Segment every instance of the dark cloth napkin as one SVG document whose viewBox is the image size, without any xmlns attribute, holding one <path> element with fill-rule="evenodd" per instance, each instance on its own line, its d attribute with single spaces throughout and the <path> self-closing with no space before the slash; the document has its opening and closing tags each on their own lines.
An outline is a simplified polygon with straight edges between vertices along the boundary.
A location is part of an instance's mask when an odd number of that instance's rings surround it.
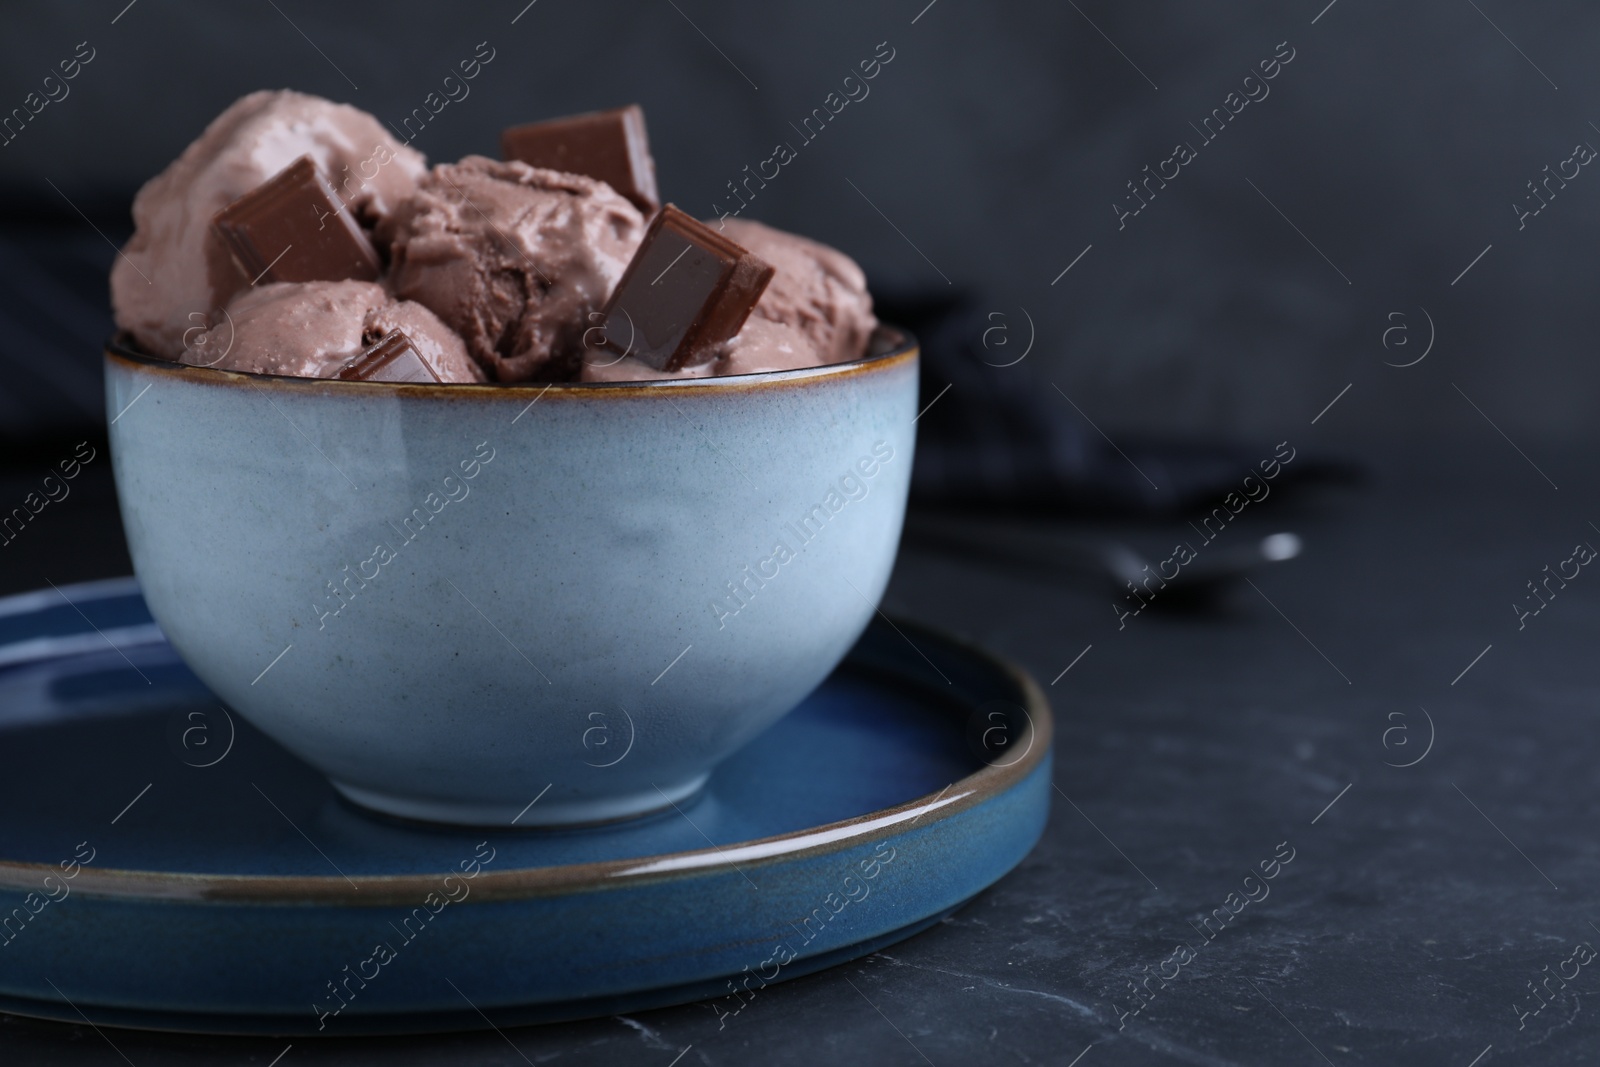
<svg viewBox="0 0 1600 1067">
<path fill-rule="evenodd" d="M 0 441 L 12 446 L 45 438 L 59 438 L 105 425 L 101 362 L 103 344 L 113 331 L 107 278 L 115 251 L 109 242 L 75 214 L 71 219 L 11 207 L 0 218 Z M 125 240 L 127 223 L 97 219 L 111 241 Z"/>
<path fill-rule="evenodd" d="M 1119 432 L 1113 425 L 1095 425 L 1039 373 L 1053 354 L 1035 350 L 1021 363 L 1005 366 L 1020 355 L 1027 338 L 1022 324 L 1007 324 L 1010 335 L 1001 346 L 996 322 L 967 294 L 946 289 L 914 289 L 875 279 L 871 286 L 879 319 L 908 329 L 921 341 L 921 405 L 912 492 L 915 503 L 948 508 L 999 508 L 1020 511 L 1169 516 L 1217 505 L 1265 460 L 1272 459 L 1276 442 L 1164 440 Z M 1273 490 L 1316 482 L 1356 480 L 1362 474 L 1358 464 L 1335 457 L 1310 455 L 1302 448 L 1291 465 L 1282 466 Z"/>
</svg>

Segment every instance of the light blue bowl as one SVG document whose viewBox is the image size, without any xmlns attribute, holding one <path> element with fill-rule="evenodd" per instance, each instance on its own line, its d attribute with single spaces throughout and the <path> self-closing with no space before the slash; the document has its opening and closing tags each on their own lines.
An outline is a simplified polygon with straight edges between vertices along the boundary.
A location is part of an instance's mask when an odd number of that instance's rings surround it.
<svg viewBox="0 0 1600 1067">
<path fill-rule="evenodd" d="M 663 808 L 696 792 L 714 765 L 792 709 L 833 670 L 864 629 L 886 584 L 901 530 L 914 446 L 918 354 L 910 337 L 882 329 L 868 358 L 850 364 L 721 379 L 605 384 L 427 386 L 246 375 L 150 359 L 114 343 L 106 353 L 106 390 L 114 471 L 132 559 L 152 613 L 192 670 L 232 708 L 323 773 L 352 801 L 393 815 L 442 822 L 529 826 L 605 821 Z"/>
</svg>

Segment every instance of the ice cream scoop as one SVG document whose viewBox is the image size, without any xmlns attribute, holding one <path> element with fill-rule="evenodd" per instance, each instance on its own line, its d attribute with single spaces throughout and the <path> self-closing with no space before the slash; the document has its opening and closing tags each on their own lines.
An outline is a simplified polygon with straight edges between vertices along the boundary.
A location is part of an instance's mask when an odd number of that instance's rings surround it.
<svg viewBox="0 0 1600 1067">
<path fill-rule="evenodd" d="M 730 219 L 708 224 L 776 268 L 775 275 L 751 315 L 798 330 L 813 344 L 821 364 L 859 359 L 878 324 L 862 270 L 849 256 L 827 245 L 750 220 Z M 742 344 L 752 341 L 761 345 L 770 334 L 759 330 L 744 342 L 737 340 L 729 347 L 728 358 L 738 361 Z M 752 352 L 753 364 L 763 360 Z"/>
<path fill-rule="evenodd" d="M 393 331 L 400 330 L 440 382 L 482 382 L 483 374 L 467 353 L 461 339 L 426 308 L 411 301 L 395 300 L 378 284 L 358 281 L 265 284 L 241 294 L 228 304 L 219 322 L 185 349 L 181 362 L 233 371 L 307 377 L 336 377 L 343 368 Z"/>
<path fill-rule="evenodd" d="M 576 377 L 582 336 L 629 263 L 644 231 L 644 220 L 636 208 L 602 181 L 471 155 L 459 163 L 435 166 L 397 213 L 393 230 L 391 285 L 398 296 L 424 304 L 462 336 L 472 357 L 495 379 L 503 382 Z"/>
<path fill-rule="evenodd" d="M 781 324 L 752 314 L 737 335 L 717 358 L 675 371 L 661 371 L 632 356 L 621 357 L 605 349 L 585 350 L 580 380 L 596 382 L 642 381 L 675 378 L 706 378 L 796 369 L 823 365 L 824 361 L 809 338 L 797 328 Z"/>
<path fill-rule="evenodd" d="M 422 155 L 398 143 L 373 117 L 355 108 L 291 91 L 262 91 L 245 96 L 226 110 L 170 165 L 141 189 L 133 204 L 135 232 L 116 261 L 110 279 L 116 323 L 150 353 L 176 359 L 186 343 L 214 324 L 231 295 L 249 283 L 210 224 L 216 213 L 282 171 L 301 156 L 309 155 L 363 228 L 375 227 L 410 193 L 426 170 Z"/>
</svg>

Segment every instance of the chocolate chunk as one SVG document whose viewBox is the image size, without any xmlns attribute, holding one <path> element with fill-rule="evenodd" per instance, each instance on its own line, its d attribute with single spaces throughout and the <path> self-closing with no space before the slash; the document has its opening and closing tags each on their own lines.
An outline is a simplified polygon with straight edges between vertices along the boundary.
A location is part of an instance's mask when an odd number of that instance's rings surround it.
<svg viewBox="0 0 1600 1067">
<path fill-rule="evenodd" d="M 373 281 L 379 277 L 380 263 L 373 245 L 308 154 L 218 212 L 212 223 L 251 283 L 354 280 Z"/>
<path fill-rule="evenodd" d="M 634 356 L 657 370 L 672 371 L 709 358 L 711 349 L 736 335 L 775 273 L 775 268 L 716 231 L 669 204 L 657 214 L 602 313 L 600 344 L 612 352 Z"/>
<path fill-rule="evenodd" d="M 642 109 L 636 104 L 614 110 L 597 112 L 508 128 L 502 132 L 502 153 L 505 159 L 520 161 L 536 167 L 588 176 L 605 182 L 637 206 L 648 218 L 659 206 L 652 156 L 650 156 Z"/>
<path fill-rule="evenodd" d="M 339 371 L 337 377 L 343 380 L 436 383 L 442 381 L 421 357 L 411 340 L 404 332 L 397 329 L 392 331 Z"/>
</svg>

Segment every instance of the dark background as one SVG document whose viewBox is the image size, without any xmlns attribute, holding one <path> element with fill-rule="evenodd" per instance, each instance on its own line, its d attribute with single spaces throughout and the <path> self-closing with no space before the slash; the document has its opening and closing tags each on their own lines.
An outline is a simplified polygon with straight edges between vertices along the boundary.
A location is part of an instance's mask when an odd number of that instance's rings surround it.
<svg viewBox="0 0 1600 1067">
<path fill-rule="evenodd" d="M 1056 384 L 1101 428 L 1268 438 L 1299 430 L 1348 383 L 1354 388 L 1314 431 L 1329 442 L 1394 446 L 1441 436 L 1494 434 L 1451 383 L 1523 447 L 1586 431 L 1600 382 L 1593 357 L 1594 303 L 1588 298 L 1599 197 L 1586 170 L 1520 233 L 1512 204 L 1584 139 L 1600 144 L 1593 54 L 1600 14 L 1592 5 L 1445 0 L 1399 5 L 1340 0 L 1312 23 L 1327 2 L 1002 4 L 939 0 L 913 23 L 926 0 L 895 4 L 573 3 L 521 0 L 492 4 L 201 4 L 140 0 L 111 25 L 126 3 L 12 6 L 0 18 L 0 108 L 12 108 L 85 39 L 97 57 L 1 154 L 0 356 L 11 365 L 0 388 L 0 425 L 13 432 L 92 417 L 99 408 L 95 343 L 108 330 L 99 280 L 113 253 L 66 198 L 116 241 L 126 233 L 128 199 L 235 97 L 260 87 L 291 87 L 357 105 L 395 124 L 484 40 L 496 53 L 464 101 L 446 106 L 415 143 L 435 161 L 495 149 L 503 125 L 634 100 L 645 105 L 664 196 L 704 216 L 746 164 L 754 165 L 884 40 L 896 58 L 752 204 L 748 215 L 828 241 L 859 258 L 876 282 L 970 289 L 1020 352 L 1032 316 L 1037 344 L 1013 373 Z M 1296 58 L 1149 207 L 1120 231 L 1112 207 L 1145 165 L 1156 166 L 1256 65 L 1287 40 Z M 1437 324 L 1438 344 L 1422 365 L 1390 369 L 1422 352 L 1423 307 Z M 1411 347 L 1383 349 L 1384 329 L 1407 324 Z M 65 280 L 87 295 L 73 304 L 41 291 Z M 1454 287 L 1450 282 L 1490 243 L 1495 247 Z M 1094 248 L 1055 286 L 1050 283 L 1089 244 Z M 68 310 L 41 322 L 40 300 Z"/>
<path fill-rule="evenodd" d="M 781 986 L 737 1034 L 721 1034 L 703 1005 L 509 1033 L 362 1042 L 298 1042 L 281 1064 L 669 1063 L 793 1063 L 1324 1064 L 1594 1063 L 1593 980 L 1586 977 L 1523 1028 L 1515 1015 L 1530 982 L 1582 940 L 1600 944 L 1596 642 L 1600 592 L 1579 579 L 1522 631 L 1507 605 L 1600 523 L 1590 418 L 1599 388 L 1589 290 L 1600 178 L 1586 169 L 1520 232 L 1512 205 L 1583 140 L 1600 146 L 1600 8 L 1501 1 L 1057 4 L 738 5 L 717 0 L 358 5 L 259 0 L 228 6 L 115 1 L 0 11 L 0 114 L 87 39 L 97 57 L 0 157 L 0 440 L 9 448 L 0 487 L 13 504 L 102 420 L 97 347 L 110 330 L 104 283 L 132 193 L 241 93 L 292 86 L 399 120 L 484 40 L 497 57 L 415 142 L 435 160 L 494 150 L 503 125 L 636 100 L 646 106 L 663 194 L 699 215 L 885 40 L 896 58 L 750 207 L 750 216 L 826 240 L 860 259 L 879 293 L 970 294 L 966 344 L 1001 364 L 1036 340 L 1019 365 L 972 368 L 920 423 L 919 459 L 963 408 L 1028 393 L 1074 435 L 1238 442 L 1254 458 L 1286 438 L 1306 455 L 1357 456 L 1373 475 L 1363 487 L 1272 497 L 1228 536 L 1297 530 L 1307 550 L 1204 612 L 1149 611 L 1119 631 L 1110 589 L 905 542 L 884 607 L 968 636 L 1030 668 L 1057 710 L 1057 799 L 1044 840 L 1017 870 L 939 927 L 869 958 Z M 100 460 L 0 557 L 0 593 L 128 572 L 108 464 Z M 288 1042 L 110 1032 L 0 1016 L 0 1063 L 270 1064 Z M 1302 857 L 1246 924 L 1125 1030 L 1112 1008 L 1127 982 L 1286 838 Z M 1295 60 L 1121 232 L 1112 205 L 1283 41 Z M 1156 549 L 1184 536 L 1182 517 L 1106 518 L 1031 522 L 1027 532 L 1122 538 Z M 1426 761 L 1405 769 L 1391 728 L 1427 708 L 1438 733 Z M 995 537 L 1019 527 L 986 515 L 973 528 Z"/>
</svg>

